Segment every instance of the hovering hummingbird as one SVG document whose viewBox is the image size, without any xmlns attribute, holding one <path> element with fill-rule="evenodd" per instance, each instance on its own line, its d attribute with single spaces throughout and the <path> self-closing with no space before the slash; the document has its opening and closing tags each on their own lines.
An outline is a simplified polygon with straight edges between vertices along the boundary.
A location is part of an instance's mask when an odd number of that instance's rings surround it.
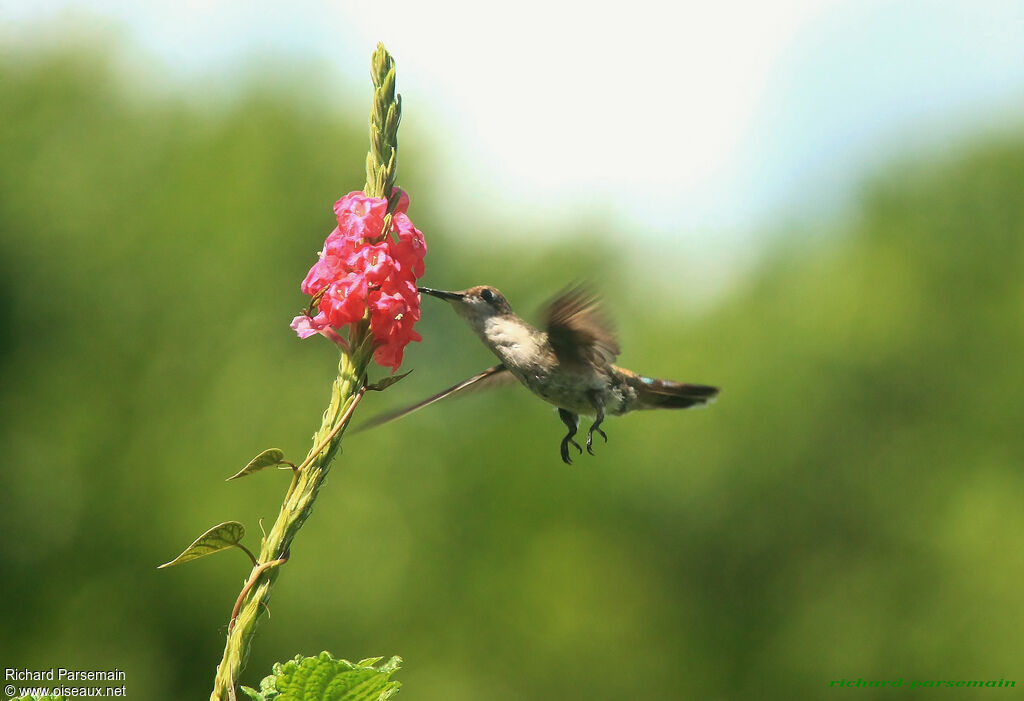
<svg viewBox="0 0 1024 701">
<path fill-rule="evenodd" d="M 646 377 L 612 364 L 620 350 L 613 328 L 597 299 L 581 287 L 570 288 L 551 301 L 546 308 L 544 330 L 536 328 L 518 316 L 501 293 L 492 286 L 477 286 L 455 292 L 419 287 L 418 292 L 448 301 L 501 362 L 416 404 L 371 420 L 361 428 L 369 428 L 404 416 L 440 400 L 471 388 L 518 381 L 539 397 L 557 407 L 559 416 L 568 430 L 560 445 L 560 456 L 565 463 L 571 464 L 570 444 L 582 454 L 582 449 L 575 440 L 580 415 L 596 417 L 587 434 L 586 449 L 593 456 L 593 435 L 596 431 L 607 443 L 607 436 L 601 427 L 606 415 L 621 415 L 637 409 L 682 408 L 707 404 L 720 392 L 716 387 Z"/>
</svg>

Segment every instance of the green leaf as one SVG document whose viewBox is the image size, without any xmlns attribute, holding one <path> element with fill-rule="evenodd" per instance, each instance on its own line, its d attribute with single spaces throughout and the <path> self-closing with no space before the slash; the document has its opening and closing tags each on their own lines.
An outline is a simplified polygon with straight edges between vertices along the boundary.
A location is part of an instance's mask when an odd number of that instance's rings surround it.
<svg viewBox="0 0 1024 701">
<path fill-rule="evenodd" d="M 322 652 L 316 657 L 297 656 L 294 660 L 273 664 L 273 674 L 264 678 L 261 682 L 259 691 L 243 686 L 242 691 L 253 701 L 386 701 L 399 691 L 400 682 L 390 680 L 390 676 L 401 667 L 401 658 L 395 657 L 378 666 L 373 666 L 383 658 L 370 658 L 354 664 L 344 660 L 335 659 L 327 652 Z"/>
<path fill-rule="evenodd" d="M 227 481 L 236 479 L 258 471 L 270 466 L 284 464 L 284 452 L 276 448 L 265 450 L 252 459 L 244 468 L 226 480 Z"/>
<path fill-rule="evenodd" d="M 229 521 L 214 526 L 200 536 L 177 557 L 172 561 L 162 564 L 157 568 L 163 568 L 191 561 L 218 551 L 232 547 L 238 544 L 244 535 L 245 531 L 244 525 L 236 521 Z"/>
<path fill-rule="evenodd" d="M 409 375 L 413 371 L 411 370 L 398 375 L 387 376 L 375 383 L 367 385 L 367 390 L 376 391 L 382 391 Z"/>
</svg>

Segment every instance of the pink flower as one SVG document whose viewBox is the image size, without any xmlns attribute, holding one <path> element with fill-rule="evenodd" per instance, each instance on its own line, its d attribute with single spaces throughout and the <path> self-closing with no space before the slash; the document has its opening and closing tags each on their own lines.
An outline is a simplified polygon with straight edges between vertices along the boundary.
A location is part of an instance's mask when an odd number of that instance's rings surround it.
<svg viewBox="0 0 1024 701">
<path fill-rule="evenodd" d="M 420 316 L 419 305 L 421 300 L 414 283 L 404 280 L 392 280 L 379 291 L 372 292 L 369 298 L 370 306 L 370 327 L 378 346 L 375 352 L 375 359 L 379 364 L 396 368 L 401 364 L 405 346 L 411 341 L 420 341 L 421 337 L 413 328 Z"/>
<path fill-rule="evenodd" d="M 330 236 L 319 259 L 308 272 L 301 286 L 302 292 L 313 296 L 328 286 L 335 280 L 344 275 L 347 271 L 345 260 L 346 256 L 340 255 L 338 249 L 330 250 L 331 237 L 339 229 L 335 229 Z"/>
<path fill-rule="evenodd" d="M 338 221 L 338 226 L 340 230 L 357 239 L 363 238 L 370 239 L 378 238 L 383 234 L 384 217 L 387 210 L 387 200 L 380 198 L 373 198 L 367 197 L 361 192 L 352 192 L 338 200 L 334 206 L 334 211 Z"/>
<path fill-rule="evenodd" d="M 303 339 L 319 333 L 322 329 L 328 327 L 323 314 L 321 312 L 316 318 L 310 317 L 304 314 L 294 317 L 290 325 L 293 330 L 295 330 L 300 339 Z"/>
<path fill-rule="evenodd" d="M 397 260 L 400 267 L 410 270 L 413 276 L 417 278 L 423 275 L 425 268 L 423 261 L 426 253 L 426 244 L 422 232 L 415 228 L 407 215 L 396 211 L 393 219 L 394 229 L 397 233 L 398 242 L 389 241 L 391 249 L 391 256 Z"/>
<path fill-rule="evenodd" d="M 338 225 L 328 236 L 319 257 L 302 282 L 301 291 L 317 298 L 317 315 L 296 317 L 290 325 L 302 339 L 320 333 L 338 342 L 337 331 L 368 318 L 371 332 L 377 345 L 373 358 L 380 364 L 397 370 L 401 363 L 405 347 L 409 342 L 422 340 L 412 327 L 420 316 L 420 297 L 416 289 L 416 279 L 423 275 L 426 246 L 422 232 L 415 228 L 408 216 L 409 196 L 395 187 L 397 200 L 388 232 L 384 230 L 388 202 L 384 199 L 367 197 L 361 192 L 352 192 L 337 201 L 334 208 Z"/>
<path fill-rule="evenodd" d="M 362 274 L 368 284 L 379 285 L 389 278 L 395 271 L 395 262 L 389 253 L 389 246 L 385 243 L 362 246 L 349 256 L 346 261 L 350 268 Z"/>
<path fill-rule="evenodd" d="M 366 279 L 351 271 L 342 278 L 331 283 L 319 300 L 318 307 L 321 313 L 325 315 L 329 326 L 338 329 L 361 320 L 365 312 L 368 287 Z"/>
</svg>

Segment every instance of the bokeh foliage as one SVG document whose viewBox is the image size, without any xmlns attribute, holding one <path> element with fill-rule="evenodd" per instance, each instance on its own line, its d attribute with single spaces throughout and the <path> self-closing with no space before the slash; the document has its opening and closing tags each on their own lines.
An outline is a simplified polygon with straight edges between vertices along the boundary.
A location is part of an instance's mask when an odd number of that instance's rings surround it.
<svg viewBox="0 0 1024 701">
<path fill-rule="evenodd" d="M 516 388 L 440 406 L 375 431 L 351 436 L 274 596 L 243 681 L 254 685 L 276 660 L 327 649 L 339 657 L 401 654 L 404 695 L 421 699 L 816 698 L 837 678 L 1011 678 L 1020 673 L 1024 513 L 1024 444 L 1019 387 L 1024 386 L 1024 140 L 1009 137 L 970 145 L 921 165 L 896 164 L 866 185 L 859 206 L 828 235 L 782 242 L 741 287 L 699 318 L 651 298 L 642 270 L 617 266 L 613 244 L 631 245 L 630 232 L 552 232 L 551 246 L 487 241 L 493 221 L 472 227 L 430 207 L 430 151 L 406 133 L 399 176 L 430 246 L 426 282 L 443 288 L 493 282 L 527 311 L 573 277 L 607 274 L 624 341 L 623 364 L 645 372 L 724 386 L 722 399 L 708 411 L 635 415 L 606 424 L 611 441 L 569 469 L 556 456 L 562 426 L 551 411 Z M 245 522 L 254 546 L 259 518 L 272 519 L 288 478 L 269 471 L 232 484 L 222 481 L 271 444 L 301 456 L 326 400 L 336 361 L 330 343 L 298 342 L 286 324 L 304 303 L 297 287 L 331 223 L 334 198 L 362 185 L 366 126 L 257 87 L 220 111 L 204 111 L 177 99 L 132 97 L 103 61 L 73 52 L 0 64 L 0 387 L 4 539 L 0 540 L 0 658 L 6 667 L 122 668 L 134 698 L 201 698 L 208 692 L 231 606 L 249 567 L 242 555 L 227 553 L 166 572 L 155 570 L 206 527 L 231 518 Z M 494 362 L 443 304 L 425 299 L 424 342 L 409 349 L 410 378 L 360 407 L 364 415 L 434 391 Z M 351 98 L 363 113 L 369 91 Z"/>
</svg>

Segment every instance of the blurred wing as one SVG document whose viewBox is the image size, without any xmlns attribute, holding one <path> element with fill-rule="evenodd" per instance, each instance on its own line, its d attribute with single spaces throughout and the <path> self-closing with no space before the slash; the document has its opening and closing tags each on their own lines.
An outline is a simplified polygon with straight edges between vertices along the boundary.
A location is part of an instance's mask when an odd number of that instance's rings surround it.
<svg viewBox="0 0 1024 701">
<path fill-rule="evenodd" d="M 503 364 L 499 364 L 444 390 L 413 405 L 391 412 L 379 415 L 354 428 L 352 432 L 360 432 L 403 417 L 443 399 L 455 395 L 463 394 L 469 389 L 483 389 L 516 382 L 515 377 L 507 370 Z"/>
<path fill-rule="evenodd" d="M 546 328 L 549 340 L 560 361 L 572 364 L 592 363 L 599 366 L 609 366 L 619 354 L 620 348 L 611 322 L 596 296 L 583 287 L 578 286 L 567 290 L 550 302 L 546 310 Z"/>
</svg>

